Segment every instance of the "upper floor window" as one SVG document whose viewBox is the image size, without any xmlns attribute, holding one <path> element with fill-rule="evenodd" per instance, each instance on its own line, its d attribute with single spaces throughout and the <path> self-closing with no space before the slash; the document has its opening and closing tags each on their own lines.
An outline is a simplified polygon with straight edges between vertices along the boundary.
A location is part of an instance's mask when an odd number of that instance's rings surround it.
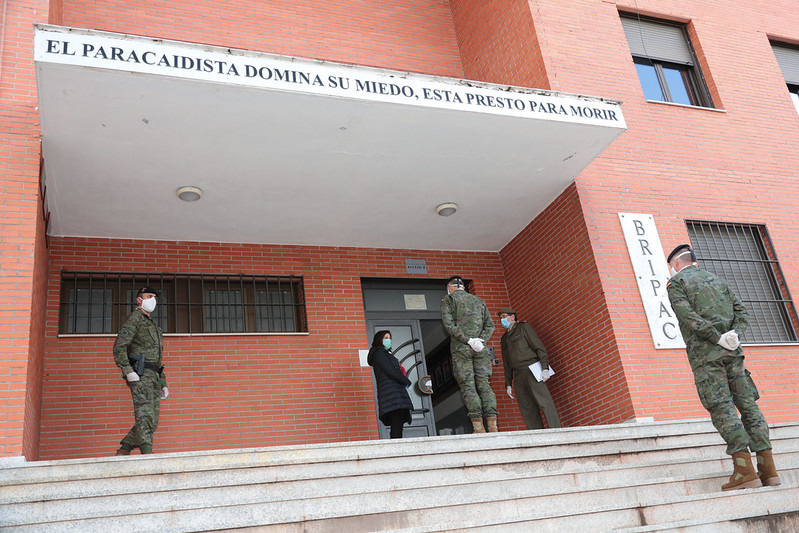
<svg viewBox="0 0 799 533">
<path fill-rule="evenodd" d="M 749 326 L 741 341 L 748 343 L 784 343 L 797 341 L 796 329 L 799 321 L 782 272 L 765 226 L 693 221 L 687 221 L 687 227 L 691 242 L 701 267 L 727 280 L 746 308 L 749 314 Z"/>
<path fill-rule="evenodd" d="M 712 107 L 712 103 L 700 71 L 696 66 L 695 55 L 689 41 L 684 25 L 623 14 L 621 20 L 646 100 L 662 101 L 694 106 Z"/>
<path fill-rule="evenodd" d="M 779 43 L 772 42 L 772 48 L 787 84 L 790 94 L 798 113 L 799 111 L 799 47 L 794 47 Z"/>
<path fill-rule="evenodd" d="M 166 333 L 238 333 L 261 332 L 306 332 L 307 328 L 302 277 L 291 276 L 259 276 L 237 275 L 62 272 L 59 324 L 59 333 L 74 334 L 110 334 L 117 333 L 129 314 L 136 309 L 136 293 L 141 286 L 148 286 L 158 290 L 156 310 L 150 315 Z"/>
</svg>

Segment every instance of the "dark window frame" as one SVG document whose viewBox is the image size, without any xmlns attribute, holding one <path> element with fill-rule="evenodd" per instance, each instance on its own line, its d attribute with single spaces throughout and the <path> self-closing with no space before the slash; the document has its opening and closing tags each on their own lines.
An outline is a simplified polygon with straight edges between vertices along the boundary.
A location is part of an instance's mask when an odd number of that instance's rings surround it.
<svg viewBox="0 0 799 533">
<path fill-rule="evenodd" d="M 62 271 L 59 310 L 59 334 L 75 335 L 116 334 L 128 316 L 135 308 L 135 293 L 144 285 L 158 290 L 159 304 L 151 316 L 167 334 L 223 334 L 308 333 L 303 277 L 291 275 L 195 274 L 95 272 Z M 80 291 L 86 291 L 91 297 L 82 298 L 86 302 L 78 302 Z M 101 294 L 100 304 L 94 294 Z"/>
<path fill-rule="evenodd" d="M 645 100 L 653 102 L 664 102 L 693 107 L 715 108 L 712 97 L 702 71 L 685 24 L 624 12 L 620 12 L 620 17 L 640 22 L 645 22 L 678 28 L 681 32 L 691 57 L 691 62 L 679 61 L 672 58 L 655 57 L 650 55 L 631 53 L 635 65 L 653 66 L 664 99 L 660 100 L 648 98 L 644 90 Z M 683 84 L 690 103 L 675 102 L 671 89 L 664 73 L 664 67 L 680 70 L 682 74 Z"/>
<path fill-rule="evenodd" d="M 767 229 L 765 225 L 693 220 L 685 220 L 691 242 L 701 266 L 728 281 L 749 312 L 749 326 L 741 341 L 748 344 L 794 344 L 798 342 L 799 318 Z"/>
</svg>

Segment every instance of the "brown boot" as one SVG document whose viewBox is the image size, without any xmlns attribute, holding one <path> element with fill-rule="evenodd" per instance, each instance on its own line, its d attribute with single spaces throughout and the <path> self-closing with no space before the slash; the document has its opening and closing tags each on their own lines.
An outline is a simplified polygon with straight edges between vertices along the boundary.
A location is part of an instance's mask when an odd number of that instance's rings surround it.
<svg viewBox="0 0 799 533">
<path fill-rule="evenodd" d="M 745 451 L 737 452 L 732 455 L 734 463 L 734 471 L 730 478 L 730 481 L 722 486 L 722 491 L 750 488 L 755 488 L 763 486 L 751 461 L 751 456 L 748 450 Z"/>
<path fill-rule="evenodd" d="M 127 449 L 123 447 L 121 447 L 116 451 L 115 456 L 123 456 L 130 455 L 131 450 Z"/>
<path fill-rule="evenodd" d="M 757 468 L 759 477 L 763 486 L 777 486 L 781 484 L 781 481 L 776 470 L 776 468 L 773 461 L 772 450 L 756 451 Z"/>
<path fill-rule="evenodd" d="M 487 420 L 488 426 L 488 431 L 489 433 L 493 433 L 498 432 L 497 421 L 497 417 L 489 417 L 485 420 Z"/>
<path fill-rule="evenodd" d="M 470 420 L 472 421 L 473 431 L 472 433 L 486 433 L 485 428 L 483 424 L 483 420 L 474 418 Z"/>
</svg>

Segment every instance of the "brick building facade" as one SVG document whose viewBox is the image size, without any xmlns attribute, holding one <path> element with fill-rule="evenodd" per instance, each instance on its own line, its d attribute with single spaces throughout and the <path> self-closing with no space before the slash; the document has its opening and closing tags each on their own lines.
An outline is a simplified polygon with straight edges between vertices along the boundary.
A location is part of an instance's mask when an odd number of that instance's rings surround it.
<svg viewBox="0 0 799 533">
<path fill-rule="evenodd" d="M 722 11 L 715 2 L 581 0 L 577 2 L 450 0 L 299 2 L 88 2 L 56 0 L 4 3 L 0 80 L 2 155 L 2 307 L 0 321 L 4 349 L 0 364 L 0 456 L 24 456 L 29 460 L 109 455 L 131 423 L 130 397 L 110 356 L 114 335 L 63 331 L 63 272 L 301 276 L 308 330 L 293 334 L 168 334 L 164 342 L 171 396 L 164 404 L 155 449 L 161 452 L 374 439 L 379 435 L 370 368 L 360 365 L 357 353 L 371 342 L 364 293 L 365 280 L 442 281 L 454 273 L 464 275 L 493 311 L 509 303 L 538 330 L 557 372 L 550 386 L 565 426 L 706 417 L 697 398 L 684 348 L 656 349 L 619 220 L 619 213 L 651 214 L 666 252 L 681 241 L 699 246 L 695 227 L 752 227 L 765 238 L 764 255 L 780 261 L 773 271 L 776 294 L 786 301 L 799 284 L 796 170 L 799 166 L 799 114 L 790 97 L 793 86 L 775 56 L 774 46 L 799 46 L 799 10 L 790 2 L 732 2 Z M 515 227 L 509 238 L 490 234 L 494 248 L 447 245 L 479 230 L 464 224 L 470 204 L 465 199 L 434 247 L 405 246 L 402 235 L 388 236 L 377 246 L 369 235 L 369 217 L 379 217 L 382 206 L 374 203 L 348 241 L 309 242 L 303 235 L 283 241 L 238 239 L 239 227 L 226 228 L 222 237 L 164 239 L 153 233 L 105 236 L 101 228 L 65 229 L 62 198 L 69 184 L 58 162 L 69 160 L 47 134 L 60 115 L 47 98 L 60 91 L 43 62 L 34 61 L 34 23 L 130 35 L 399 72 L 514 87 L 621 102 L 626 132 L 598 143 L 596 152 L 538 209 L 533 188 L 523 190 L 532 202 L 528 212 L 497 209 L 485 216 Z M 707 94 L 702 106 L 651 99 L 641 79 L 656 65 L 685 67 L 657 55 L 648 62 L 634 61 L 624 16 L 646 32 L 653 23 L 682 28 L 693 53 L 694 82 Z M 780 306 L 786 338 L 766 333 L 746 346 L 747 363 L 761 391 L 760 405 L 769 421 L 791 421 L 798 416 L 799 382 L 792 359 L 799 351 L 794 332 L 799 323 L 789 300 Z M 500 366 L 491 380 L 499 400 L 501 430 L 525 429 L 516 404 L 506 396 Z M 497 173 L 470 182 L 491 206 L 502 205 L 497 164 Z M 278 230 L 289 236 L 293 225 L 325 226 L 326 220 L 286 219 Z M 109 201 L 85 190 L 85 211 Z M 424 273 L 410 273 L 405 260 L 424 261 Z M 137 150 L 136 138 L 122 135 L 111 140 Z M 405 185 L 399 182 L 376 189 L 389 197 Z M 502 122 L 489 122 L 485 136 L 500 135 Z M 338 112 L 333 98 L 322 101 L 323 111 Z M 219 102 L 227 102 L 225 84 L 217 84 Z M 366 187 L 360 181 L 342 181 L 340 188 Z M 381 112 L 394 113 L 393 104 L 376 104 Z M 199 82 L 182 80 L 189 94 Z M 491 344 L 499 351 L 499 323 Z M 430 157 L 425 147 L 410 156 Z"/>
</svg>

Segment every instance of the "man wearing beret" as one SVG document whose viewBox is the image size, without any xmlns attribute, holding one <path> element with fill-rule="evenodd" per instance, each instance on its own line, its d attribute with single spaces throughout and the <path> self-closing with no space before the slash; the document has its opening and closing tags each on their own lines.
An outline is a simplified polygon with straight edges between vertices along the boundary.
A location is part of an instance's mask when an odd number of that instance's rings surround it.
<svg viewBox="0 0 799 533">
<path fill-rule="evenodd" d="M 153 436 L 158 424 L 160 412 L 160 400 L 169 396 L 162 365 L 163 337 L 162 330 L 150 316 L 156 306 L 156 290 L 149 287 L 142 287 L 137 294 L 137 308 L 128 318 L 121 328 L 113 347 L 114 360 L 126 380 L 131 392 L 133 402 L 135 423 L 123 440 L 115 455 L 129 455 L 134 448 L 138 448 L 142 454 L 152 454 Z"/>
<path fill-rule="evenodd" d="M 681 244 L 670 253 L 667 259 L 672 275 L 667 287 L 670 303 L 678 319 L 701 403 L 710 414 L 713 424 L 727 444 L 726 452 L 733 457 L 734 471 L 728 483 L 722 485 L 722 491 L 780 484 L 780 479 L 774 465 L 766 420 L 756 403 L 759 394 L 749 372 L 744 365 L 744 355 L 738 336 L 743 335 L 748 325 L 748 315 L 742 303 L 726 281 L 698 267 L 695 254 L 688 244 Z M 752 464 L 750 451 L 757 453 L 757 473 Z"/>
<path fill-rule="evenodd" d="M 497 432 L 497 408 L 496 397 L 490 385 L 490 377 L 492 373 L 491 356 L 485 347 L 495 328 L 485 303 L 482 299 L 465 291 L 465 281 L 459 276 L 453 276 L 447 282 L 447 296 L 443 298 L 440 307 L 442 323 L 451 338 L 450 350 L 451 350 L 453 374 L 460 388 L 463 400 L 473 427 L 473 433 L 485 433 L 484 416 L 488 424 L 489 432 Z"/>
<path fill-rule="evenodd" d="M 550 428 L 562 428 L 556 407 L 545 382 L 550 378 L 547 351 L 535 331 L 529 323 L 517 320 L 516 312 L 510 308 L 503 308 L 498 313 L 502 325 L 506 330 L 501 339 L 501 347 L 504 369 L 506 390 L 509 397 L 514 400 L 513 392 L 515 387 L 517 401 L 527 428 L 532 430 L 544 428 L 540 412 L 543 411 Z M 534 376 L 529 366 L 539 361 L 543 370 L 540 383 Z"/>
</svg>

